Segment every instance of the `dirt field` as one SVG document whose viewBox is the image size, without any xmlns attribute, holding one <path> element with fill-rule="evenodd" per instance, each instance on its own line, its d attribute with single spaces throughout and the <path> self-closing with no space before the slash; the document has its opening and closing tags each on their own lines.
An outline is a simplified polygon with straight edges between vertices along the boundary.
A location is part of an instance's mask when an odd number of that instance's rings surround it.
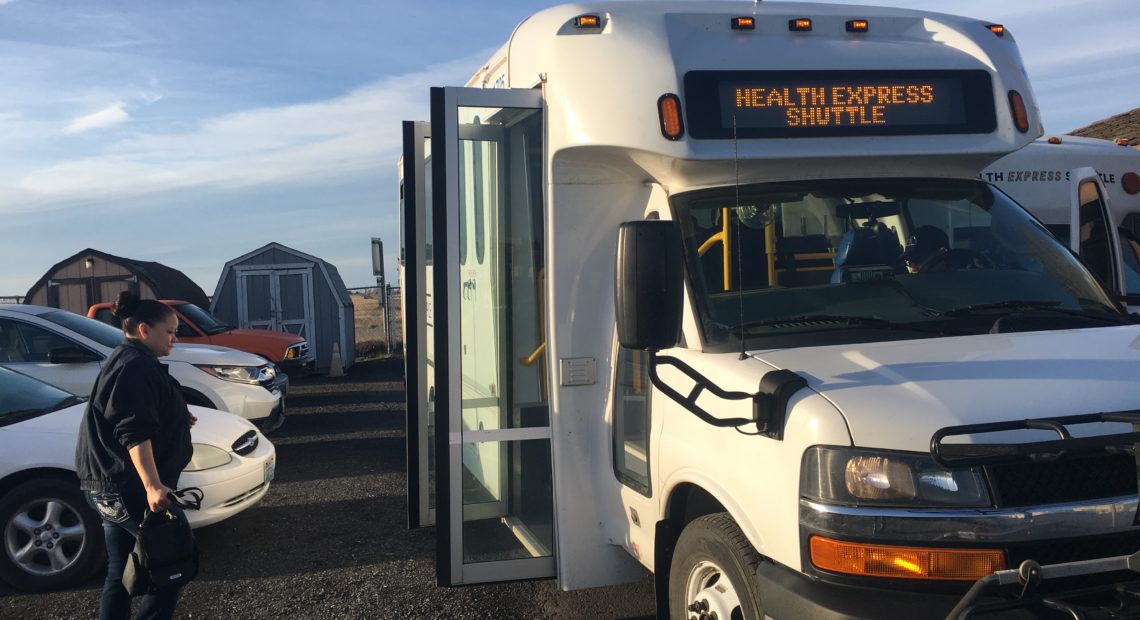
<svg viewBox="0 0 1140 620">
<path fill-rule="evenodd" d="M 378 355 L 389 353 L 384 330 L 384 310 L 381 308 L 376 294 L 373 292 L 364 294 L 353 293 L 351 296 L 354 304 L 356 344 L 357 359 L 372 359 Z M 399 304 L 398 292 L 390 301 L 390 310 L 391 330 L 394 336 L 392 347 L 398 346 L 400 329 Z"/>
</svg>

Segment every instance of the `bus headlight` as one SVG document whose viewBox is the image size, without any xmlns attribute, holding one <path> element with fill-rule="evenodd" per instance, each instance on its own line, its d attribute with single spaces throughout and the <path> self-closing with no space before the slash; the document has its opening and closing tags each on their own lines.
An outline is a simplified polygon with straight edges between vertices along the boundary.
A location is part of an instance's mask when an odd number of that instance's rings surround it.
<svg viewBox="0 0 1140 620">
<path fill-rule="evenodd" d="M 911 453 L 817 446 L 805 451 L 801 473 L 801 496 L 825 503 L 864 506 L 946 507 L 987 507 L 992 505 L 988 490 L 979 468 L 963 468 L 947 469 L 937 465 L 929 455 Z"/>
</svg>

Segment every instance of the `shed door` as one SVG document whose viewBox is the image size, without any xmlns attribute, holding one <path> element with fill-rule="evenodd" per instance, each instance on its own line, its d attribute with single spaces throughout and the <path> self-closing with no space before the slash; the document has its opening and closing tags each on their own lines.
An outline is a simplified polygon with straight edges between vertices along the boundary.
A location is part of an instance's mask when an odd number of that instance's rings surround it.
<svg viewBox="0 0 1140 620">
<path fill-rule="evenodd" d="M 238 294 L 238 312 L 239 326 L 243 328 L 275 330 L 274 305 L 274 287 L 273 270 L 244 270 L 237 272 Z"/>
<path fill-rule="evenodd" d="M 295 334 L 309 341 L 311 351 L 314 344 L 311 322 L 313 317 L 312 282 L 311 269 L 292 269 L 274 272 L 276 293 L 273 297 L 278 302 L 275 309 L 276 329 Z"/>
<path fill-rule="evenodd" d="M 313 292 L 311 267 L 270 270 L 243 270 L 238 272 L 238 310 L 239 326 L 247 328 L 283 331 L 299 335 L 309 342 L 310 350 L 315 350 L 316 345 L 313 330 Z"/>
<path fill-rule="evenodd" d="M 434 341 L 437 447 L 437 577 L 442 586 L 555 576 L 551 432 L 543 329 L 545 322 L 542 275 L 544 251 L 543 201 L 543 127 L 541 91 L 504 89 L 433 88 L 431 146 L 433 157 Z"/>
</svg>

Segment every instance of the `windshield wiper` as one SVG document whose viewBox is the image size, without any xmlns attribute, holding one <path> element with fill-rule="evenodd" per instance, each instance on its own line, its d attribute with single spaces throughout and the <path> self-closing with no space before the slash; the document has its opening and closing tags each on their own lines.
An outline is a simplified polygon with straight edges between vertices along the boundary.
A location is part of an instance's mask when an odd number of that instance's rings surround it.
<svg viewBox="0 0 1140 620">
<path fill-rule="evenodd" d="M 1067 315 L 1087 319 L 1120 324 L 1131 324 L 1135 321 L 1126 316 L 1114 313 L 1105 312 L 1101 313 L 1089 311 L 1060 308 L 1061 301 L 1049 300 L 1003 300 L 1005 301 L 971 305 L 940 311 L 938 315 L 956 317 L 967 316 L 980 311 L 999 309 L 1020 310 L 1035 310 Z"/>
<path fill-rule="evenodd" d="M 901 323 L 870 316 L 814 314 L 762 320 L 745 324 L 745 328 L 767 327 L 785 324 L 806 323 L 837 323 L 851 326 L 868 327 L 882 329 L 911 331 L 928 333 L 945 334 L 942 329 L 920 327 L 905 323 Z"/>
</svg>

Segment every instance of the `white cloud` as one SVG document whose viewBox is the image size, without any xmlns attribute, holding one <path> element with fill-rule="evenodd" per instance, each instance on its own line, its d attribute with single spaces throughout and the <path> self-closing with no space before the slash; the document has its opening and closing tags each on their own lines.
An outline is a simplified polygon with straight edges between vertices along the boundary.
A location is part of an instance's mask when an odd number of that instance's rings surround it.
<svg viewBox="0 0 1140 620">
<path fill-rule="evenodd" d="M 400 120 L 427 120 L 429 86 L 462 83 L 487 55 L 486 50 L 471 57 L 434 66 L 420 73 L 388 77 L 336 99 L 281 107 L 252 109 L 205 120 L 189 131 L 133 134 L 108 145 L 100 155 L 53 163 L 28 171 L 11 180 L 7 192 L 0 194 L 0 213 L 143 195 L 148 193 L 187 188 L 230 188 L 328 181 L 342 175 L 394 166 L 401 140 Z M 69 130 L 76 132 L 127 120 L 128 116 L 121 103 L 73 122 Z"/>
<path fill-rule="evenodd" d="M 112 105 L 90 114 L 74 119 L 65 130 L 65 133 L 72 134 L 81 133 L 93 129 L 107 127 L 119 124 L 128 120 L 130 116 L 125 109 L 125 103 L 120 101 Z"/>
</svg>

